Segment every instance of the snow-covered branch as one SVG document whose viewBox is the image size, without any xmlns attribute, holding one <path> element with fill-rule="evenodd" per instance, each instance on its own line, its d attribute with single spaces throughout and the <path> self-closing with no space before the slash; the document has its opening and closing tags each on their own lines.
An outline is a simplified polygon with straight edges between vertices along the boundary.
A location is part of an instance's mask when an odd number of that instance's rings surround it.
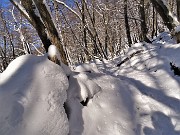
<svg viewBox="0 0 180 135">
<path fill-rule="evenodd" d="M 65 7 L 70 11 L 76 15 L 81 21 L 82 19 L 78 13 L 71 8 L 65 3 L 59 0 L 56 0 L 56 2 L 57 2 Z"/>
<path fill-rule="evenodd" d="M 15 31 L 19 32 L 20 36 L 20 39 L 23 45 L 23 47 L 25 54 L 29 54 L 30 50 L 29 44 L 27 42 L 26 44 L 25 38 L 21 29 L 22 25 L 20 24 L 18 28 L 17 24 L 17 20 L 14 13 L 14 7 L 13 5 L 12 11 L 12 13 L 11 11 L 14 21 L 15 19 L 16 26 L 14 26 Z M 16 27 L 17 27 L 17 28 L 16 29 Z"/>
<path fill-rule="evenodd" d="M 22 3 L 19 3 L 15 0 L 10 0 L 13 5 L 28 19 L 28 21 L 32 22 L 31 21 L 31 19 L 25 8 L 20 4 Z"/>
</svg>

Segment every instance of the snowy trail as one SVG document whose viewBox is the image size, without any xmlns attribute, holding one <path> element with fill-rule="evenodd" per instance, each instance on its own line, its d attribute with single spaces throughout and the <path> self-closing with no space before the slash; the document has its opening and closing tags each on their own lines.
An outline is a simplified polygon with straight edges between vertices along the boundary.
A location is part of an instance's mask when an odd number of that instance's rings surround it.
<svg viewBox="0 0 180 135">
<path fill-rule="evenodd" d="M 132 46 L 132 48 L 126 50 L 126 55 L 122 55 L 121 59 L 118 58 L 113 61 L 105 61 L 103 62 L 97 61 L 97 66 L 100 71 L 119 79 L 119 81 L 123 81 L 129 87 L 126 91 L 131 91 L 133 93 L 133 97 L 136 114 L 137 134 L 148 135 L 180 135 L 180 77 L 174 75 L 173 71 L 171 71 L 170 62 L 174 63 L 178 66 L 180 66 L 180 60 L 179 62 L 180 54 L 180 44 L 175 44 L 172 38 L 166 33 L 162 33 L 152 44 L 138 43 Z M 132 54 L 132 53 L 143 49 L 144 51 L 140 54 L 136 55 L 126 62 L 119 67 L 115 66 L 121 61 Z M 161 40 L 157 39 L 161 37 Z"/>
</svg>

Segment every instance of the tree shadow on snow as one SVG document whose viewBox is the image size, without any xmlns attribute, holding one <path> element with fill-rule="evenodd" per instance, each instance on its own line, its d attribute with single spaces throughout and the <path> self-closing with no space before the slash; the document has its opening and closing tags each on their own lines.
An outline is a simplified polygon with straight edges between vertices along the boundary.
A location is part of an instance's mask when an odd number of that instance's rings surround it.
<svg viewBox="0 0 180 135">
<path fill-rule="evenodd" d="M 159 102 L 169 107 L 175 111 L 175 112 L 180 113 L 180 100 L 176 98 L 168 96 L 162 91 L 159 90 L 151 87 L 147 86 L 140 81 L 139 80 L 135 80 L 135 79 L 123 76 L 118 75 L 118 77 L 122 78 L 126 80 L 133 85 L 143 94 L 150 97 Z"/>
<path fill-rule="evenodd" d="M 45 66 L 48 66 L 43 64 L 48 60 L 46 57 L 39 57 L 31 55 L 27 56 L 21 56 L 16 59 L 15 63 L 10 63 L 14 65 L 14 71 L 10 71 L 8 68 L 1 74 L 2 75 L 6 77 L 8 73 L 8 78 L 3 78 L 0 76 L 2 80 L 3 79 L 7 79 L 4 81 L 0 81 L 0 106 L 1 110 L 0 114 L 2 114 L 1 117 L 2 115 L 0 122 L 0 134 L 10 134 L 8 133 L 12 131 L 7 131 L 7 128 L 11 127 L 15 129 L 15 134 L 20 132 L 22 134 L 27 134 L 25 130 L 32 127 L 31 126 L 30 124 L 34 122 L 34 123 L 42 121 L 43 113 L 39 119 L 33 120 L 36 118 L 33 114 L 38 113 L 33 110 L 38 108 L 37 107 L 37 106 L 41 106 L 41 101 L 39 101 L 39 97 L 44 94 L 39 90 L 44 90 L 44 89 L 49 82 L 48 78 L 51 79 L 51 76 L 47 76 L 44 77 L 48 77 L 44 80 L 38 79 L 41 78 L 37 75 L 41 72 L 40 74 L 43 74 L 45 72 L 50 74 L 51 70 L 44 70 Z M 23 128 L 19 128 L 18 125 L 22 123 L 20 122 L 25 122 L 26 126 L 23 130 Z M 26 113 L 24 107 L 28 102 L 28 106 L 26 106 Z M 31 95 L 32 99 L 28 97 L 29 93 Z M 10 64 L 11 68 L 9 69 L 13 70 L 13 68 Z M 27 118 L 31 118 L 28 121 L 27 123 Z M 39 65 L 42 69 L 42 71 L 41 71 L 40 70 Z M 40 108 L 39 108 L 39 110 L 44 110 Z M 2 113 L 2 112 L 6 112 L 7 113 Z M 7 72 L 11 72 L 10 74 Z M 51 65 L 51 63 L 48 64 Z M 25 105 L 22 104 L 25 103 Z M 38 70 L 35 69 L 37 68 Z"/>
<path fill-rule="evenodd" d="M 136 124 L 135 113 L 135 107 L 134 103 L 135 103 L 133 96 L 133 95 L 130 90 L 129 92 L 128 89 L 127 91 L 128 85 L 125 84 L 115 76 L 111 75 L 110 74 L 109 76 L 107 71 L 106 74 L 100 73 L 87 73 L 88 77 L 95 82 L 102 88 L 102 92 L 105 92 L 107 88 L 113 93 L 113 91 L 119 92 L 118 93 L 119 98 L 115 97 L 111 100 L 109 101 L 108 102 L 108 97 L 104 103 L 107 101 L 111 106 L 111 109 L 118 109 L 114 106 L 120 106 L 120 111 L 119 116 L 117 114 L 117 117 L 125 117 L 121 113 L 124 111 L 122 110 L 126 110 L 126 112 L 125 116 L 128 116 L 128 119 L 131 120 L 131 126 L 133 125 L 133 127 L 131 127 L 130 127 L 133 133 L 134 132 L 136 134 L 138 132 L 135 126 L 137 123 Z M 113 87 L 109 87 L 110 84 Z M 121 122 L 123 123 L 123 118 Z M 114 87 L 115 89 L 115 90 L 113 89 Z M 116 95 L 111 95 L 114 96 L 115 96 Z M 113 102 L 111 103 L 110 101 L 111 101 Z M 111 115 L 113 115 L 112 113 Z M 105 83 L 107 84 L 104 84 Z M 109 89 L 110 88 L 112 89 Z"/>
<path fill-rule="evenodd" d="M 15 127 L 20 123 L 23 121 L 24 108 L 22 104 L 20 103 L 19 102 L 24 95 L 29 92 L 29 86 L 30 88 L 33 82 L 32 78 L 29 77 L 29 75 L 33 76 L 37 74 L 37 73 L 34 72 L 34 70 L 39 64 L 43 63 L 46 59 L 42 58 L 35 64 L 31 66 L 29 66 L 29 64 L 34 63 L 32 57 L 37 57 L 32 55 L 32 56 L 24 58 L 23 61 L 23 62 L 17 64 L 18 63 L 13 63 L 14 67 L 16 65 L 15 70 L 10 74 L 6 71 L 8 68 L 4 71 L 1 75 L 5 74 L 7 78 L 2 78 L 0 79 L 5 79 L 7 80 L 1 82 L 0 87 L 0 108 L 2 109 L 1 111 L 7 110 L 6 114 L 2 114 L 2 116 L 7 115 L 5 120 L 4 122 L 2 118 L 0 122 L 0 134 L 3 133 L 5 134 L 9 132 L 10 131 L 3 131 L 8 129 L 5 128 L 7 127 L 4 127 L 5 123 L 8 123 L 11 127 Z M 29 105 L 29 108 L 32 108 L 34 105 L 34 103 L 33 103 Z M 4 107 L 3 103 L 5 103 L 9 106 Z M 34 93 L 34 97 L 36 97 L 36 93 Z M 37 90 L 39 87 L 40 86 L 37 86 Z M 24 101 L 28 99 L 23 99 Z M 18 129 L 15 130 L 18 132 Z M 31 114 L 31 112 L 28 113 Z M 25 56 L 20 56 L 23 57 Z M 8 77 L 7 75 L 8 73 Z"/>
<path fill-rule="evenodd" d="M 175 131 L 174 127 L 171 121 L 170 117 L 167 116 L 161 112 L 156 111 L 158 112 L 153 112 L 151 117 L 152 123 L 154 128 L 153 129 L 149 127 L 144 127 L 143 131 L 145 135 L 180 135 L 180 131 Z"/>
</svg>

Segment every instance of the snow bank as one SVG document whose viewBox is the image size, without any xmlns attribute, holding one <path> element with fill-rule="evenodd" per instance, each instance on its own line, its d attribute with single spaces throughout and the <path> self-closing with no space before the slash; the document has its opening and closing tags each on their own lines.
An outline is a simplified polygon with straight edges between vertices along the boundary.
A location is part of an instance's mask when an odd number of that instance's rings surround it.
<svg viewBox="0 0 180 135">
<path fill-rule="evenodd" d="M 62 68 L 48 60 L 46 57 L 40 57 L 29 55 L 21 56 L 14 60 L 2 74 L 0 74 L 0 134 L 3 135 L 63 135 L 67 135 L 69 131 L 69 126 L 68 122 L 63 105 L 67 97 L 66 91 L 68 88 L 68 81 L 66 76 Z"/>
<path fill-rule="evenodd" d="M 168 33 L 164 32 L 159 35 L 156 40 L 154 40 L 153 44 L 148 44 L 146 43 L 133 45 L 133 50 L 131 49 L 125 50 L 126 54 L 124 57 L 122 54 L 122 60 L 130 55 L 133 51 L 144 50 L 140 54 L 136 55 L 129 60 L 124 63 L 119 67 L 115 67 L 112 63 L 107 63 L 105 67 L 114 67 L 109 70 L 103 71 L 125 81 L 130 87 L 126 90 L 133 92 L 134 109 L 136 116 L 135 116 L 137 128 L 137 134 L 148 135 L 179 135 L 180 133 L 180 98 L 180 77 L 174 75 L 173 71 L 171 69 L 170 62 L 175 63 L 179 68 L 180 64 L 179 57 L 180 59 L 180 44 L 175 44 L 172 37 Z M 116 63 L 121 62 L 120 59 L 116 59 Z"/>
<path fill-rule="evenodd" d="M 114 77 L 100 73 L 94 73 L 85 72 L 70 76 L 70 86 L 68 92 L 67 106 L 69 111 L 70 135 L 111 135 L 109 134 L 116 135 L 136 135 L 136 127 L 135 120 L 136 122 L 135 114 L 133 110 L 133 103 L 132 96 L 133 96 L 129 90 L 129 86 L 122 81 Z M 83 106 L 80 102 L 88 99 L 88 102 L 86 106 Z"/>
<path fill-rule="evenodd" d="M 70 103 L 77 107 L 72 107 L 70 112 L 70 133 L 76 133 L 75 135 L 79 134 L 88 135 L 94 134 L 95 135 L 107 135 L 111 134 L 116 135 L 179 135 L 180 133 L 180 94 L 180 77 L 174 75 L 173 71 L 171 69 L 170 62 L 176 63 L 176 66 L 180 66 L 180 44 L 175 44 L 175 42 L 168 32 L 161 33 L 154 41 L 153 44 L 141 43 L 134 44 L 132 47 L 124 51 L 126 54 L 112 61 L 98 62 L 96 63 L 99 71 L 99 73 L 85 73 L 88 79 L 96 83 L 100 88 L 102 89 L 91 98 L 86 106 L 82 106 L 76 98 L 68 99 Z M 125 62 L 119 67 L 115 66 L 120 62 L 141 49 L 142 51 Z M 82 90 L 83 88 L 85 93 L 87 87 L 84 81 L 84 87 L 76 88 Z M 71 122 L 71 120 L 75 121 L 79 121 L 79 124 L 75 124 L 75 122 Z M 78 75 L 77 79 L 81 79 L 81 75 Z M 87 96 L 88 94 L 82 94 Z M 90 67 L 86 66 L 90 69 Z M 86 80 L 84 79 L 80 81 Z"/>
</svg>

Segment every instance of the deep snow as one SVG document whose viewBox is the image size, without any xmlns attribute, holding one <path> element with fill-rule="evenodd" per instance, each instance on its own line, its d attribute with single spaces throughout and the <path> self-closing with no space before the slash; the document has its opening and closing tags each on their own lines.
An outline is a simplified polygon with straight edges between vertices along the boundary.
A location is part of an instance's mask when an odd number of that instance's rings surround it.
<svg viewBox="0 0 180 135">
<path fill-rule="evenodd" d="M 169 34 L 165 32 L 157 37 L 152 44 L 142 43 L 135 44 L 130 48 L 126 49 L 124 54 L 110 61 L 103 61 L 96 60 L 95 63 L 79 65 L 74 71 L 68 73 L 69 81 L 66 76 L 65 69 L 49 61 L 46 56 L 40 57 L 29 55 L 20 57 L 13 61 L 8 67 L 0 76 L 0 135 L 30 135 L 34 134 L 39 135 L 67 135 L 69 131 L 71 135 L 159 135 L 180 135 L 180 77 L 174 75 L 170 68 L 170 62 L 174 62 L 176 66 L 180 66 L 180 44 L 176 44 Z M 141 53 L 134 56 L 117 68 L 117 64 L 135 52 L 141 50 Z M 65 112 L 63 105 L 66 109 L 66 113 Z"/>
<path fill-rule="evenodd" d="M 11 63 L 8 67 L 0 76 L 0 135 L 49 135 L 68 134 L 69 130 L 69 126 L 67 117 L 64 110 L 63 105 L 67 97 L 66 91 L 69 85 L 68 80 L 62 68 L 48 60 L 47 58 L 40 56 L 25 55 L 18 58 Z"/>
</svg>

